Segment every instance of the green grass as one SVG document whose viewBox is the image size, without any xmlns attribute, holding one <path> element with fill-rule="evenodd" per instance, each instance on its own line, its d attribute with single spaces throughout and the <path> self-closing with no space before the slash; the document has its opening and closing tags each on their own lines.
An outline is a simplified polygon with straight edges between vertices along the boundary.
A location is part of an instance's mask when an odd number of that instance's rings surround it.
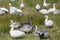
<svg viewBox="0 0 60 40">
<path fill-rule="evenodd" d="M 46 40 L 60 40 L 60 21 L 59 23 L 60 19 L 60 14 L 54 15 L 52 13 L 48 15 L 50 20 L 51 18 L 54 22 L 54 27 L 52 28 L 46 28 L 45 24 L 44 26 L 44 21 L 45 17 L 44 16 L 46 15 L 43 15 L 37 12 L 34 7 L 35 7 L 36 3 L 39 3 L 41 6 L 41 8 L 45 8 L 41 5 L 43 4 L 43 0 L 24 0 L 25 8 L 23 10 L 24 16 L 14 15 L 7 14 L 1 15 L 0 16 L 0 40 L 40 40 L 40 38 L 39 37 L 35 37 L 33 34 L 33 32 L 25 35 L 23 37 L 16 39 L 15 39 L 11 37 L 10 36 L 9 34 L 10 28 L 9 24 L 11 19 L 15 21 L 17 21 L 21 23 L 28 21 L 29 17 L 31 17 L 32 15 L 33 19 L 33 25 L 38 25 L 38 29 L 41 30 L 42 29 L 46 29 L 50 34 L 51 38 L 43 39 Z M 46 1 L 52 4 L 55 3 L 57 4 L 56 8 L 59 9 L 60 9 L 60 0 L 48 0 Z M 0 2 L 0 6 L 3 7 L 5 7 L 9 9 L 8 2 L 9 4 L 10 0 L 3 0 L 3 2 Z M 18 2 L 11 2 L 12 4 L 13 5 L 18 8 L 19 8 L 19 4 L 21 3 L 21 0 L 16 1 Z M 52 7 L 52 5 L 48 7 L 48 8 Z"/>
</svg>

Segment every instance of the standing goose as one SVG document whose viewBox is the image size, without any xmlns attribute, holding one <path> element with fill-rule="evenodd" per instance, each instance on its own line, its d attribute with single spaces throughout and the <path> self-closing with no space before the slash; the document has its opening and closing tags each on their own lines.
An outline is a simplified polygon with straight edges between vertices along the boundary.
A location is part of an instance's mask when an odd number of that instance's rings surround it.
<svg viewBox="0 0 60 40">
<path fill-rule="evenodd" d="M 10 20 L 10 27 L 13 27 L 18 28 L 21 24 L 19 22 L 15 22 L 12 20 Z"/>
<path fill-rule="evenodd" d="M 21 28 L 19 29 L 27 33 L 31 31 L 32 29 L 32 17 L 31 17 L 28 22 L 22 23 L 19 28 Z"/>
<path fill-rule="evenodd" d="M 40 9 L 40 5 L 38 4 L 37 3 L 35 7 L 38 12 Z"/>
<path fill-rule="evenodd" d="M 20 3 L 20 8 L 23 9 L 24 8 L 24 4 L 23 0 L 22 1 L 21 5 Z"/>
<path fill-rule="evenodd" d="M 22 31 L 16 30 L 14 30 L 14 27 L 11 27 L 10 32 L 10 36 L 14 38 L 17 38 L 22 36 L 26 34 Z"/>
<path fill-rule="evenodd" d="M 46 7 L 47 7 L 51 4 L 45 2 L 47 1 L 45 0 L 44 1 L 43 6 Z"/>
<path fill-rule="evenodd" d="M 48 20 L 48 15 L 45 15 L 45 25 L 49 27 L 53 26 L 53 22 L 54 23 L 52 20 Z"/>
</svg>

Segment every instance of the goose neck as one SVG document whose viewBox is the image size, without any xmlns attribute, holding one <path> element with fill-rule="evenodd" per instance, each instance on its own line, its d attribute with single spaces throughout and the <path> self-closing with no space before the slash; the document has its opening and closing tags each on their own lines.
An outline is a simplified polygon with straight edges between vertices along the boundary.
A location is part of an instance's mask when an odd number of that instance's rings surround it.
<svg viewBox="0 0 60 40">
<path fill-rule="evenodd" d="M 13 28 L 12 26 L 10 31 L 11 33 L 14 29 L 14 26 Z"/>
<path fill-rule="evenodd" d="M 44 3 L 46 3 L 46 0 L 44 0 Z"/>
<path fill-rule="evenodd" d="M 48 17 L 46 17 L 45 22 L 49 21 L 48 20 Z"/>
<path fill-rule="evenodd" d="M 55 5 L 53 5 L 53 8 L 56 9 Z"/>
<path fill-rule="evenodd" d="M 35 26 L 35 31 L 37 31 L 37 26 Z"/>
</svg>

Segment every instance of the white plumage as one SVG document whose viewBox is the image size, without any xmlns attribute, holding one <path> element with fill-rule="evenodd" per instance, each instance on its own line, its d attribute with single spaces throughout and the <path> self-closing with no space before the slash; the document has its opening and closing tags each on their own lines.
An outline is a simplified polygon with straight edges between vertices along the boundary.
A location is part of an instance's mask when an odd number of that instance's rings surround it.
<svg viewBox="0 0 60 40">
<path fill-rule="evenodd" d="M 38 11 L 42 14 L 49 14 L 48 10 L 46 9 L 42 9 Z"/>
<path fill-rule="evenodd" d="M 46 7 L 47 7 L 51 4 L 45 2 L 47 1 L 45 0 L 44 1 L 43 6 Z"/>
<path fill-rule="evenodd" d="M 10 14 L 22 14 L 22 10 L 21 10 L 17 8 L 12 6 L 11 3 L 9 3 L 10 7 Z"/>
<path fill-rule="evenodd" d="M 48 16 L 46 15 L 45 14 L 46 19 L 45 20 L 45 25 L 48 26 L 53 26 L 53 22 L 54 23 L 52 20 L 48 20 Z"/>
<path fill-rule="evenodd" d="M 20 5 L 20 8 L 23 9 L 24 8 L 24 4 L 23 1 Z"/>
<path fill-rule="evenodd" d="M 11 22 L 10 27 L 14 27 L 17 28 L 21 25 L 20 24 L 19 22 L 13 22 L 13 20 L 10 20 L 10 24 Z"/>
<path fill-rule="evenodd" d="M 9 10 L 5 8 L 1 7 L 0 8 L 0 14 L 5 14 L 3 13 L 9 12 Z"/>
<path fill-rule="evenodd" d="M 16 38 L 20 37 L 24 35 L 26 34 L 22 31 L 16 30 L 14 30 L 14 27 L 11 27 L 10 34 L 11 37 Z"/>
<path fill-rule="evenodd" d="M 35 7 L 37 11 L 38 10 L 40 9 L 40 5 L 38 4 L 37 3 Z"/>
<path fill-rule="evenodd" d="M 56 14 L 60 13 L 60 10 L 57 10 L 55 6 L 56 4 L 54 2 L 53 7 L 54 8 L 51 8 L 47 11 L 52 12 L 54 13 L 52 14 Z"/>
</svg>

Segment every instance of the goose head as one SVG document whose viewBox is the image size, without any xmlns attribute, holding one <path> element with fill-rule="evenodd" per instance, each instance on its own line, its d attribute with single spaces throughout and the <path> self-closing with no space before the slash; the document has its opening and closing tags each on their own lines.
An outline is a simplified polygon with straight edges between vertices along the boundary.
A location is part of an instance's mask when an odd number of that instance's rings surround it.
<svg viewBox="0 0 60 40">
<path fill-rule="evenodd" d="M 10 3 L 7 4 L 10 6 L 12 6 L 12 4 Z"/>
<path fill-rule="evenodd" d="M 45 15 L 46 18 L 48 18 L 48 15 Z"/>
</svg>

